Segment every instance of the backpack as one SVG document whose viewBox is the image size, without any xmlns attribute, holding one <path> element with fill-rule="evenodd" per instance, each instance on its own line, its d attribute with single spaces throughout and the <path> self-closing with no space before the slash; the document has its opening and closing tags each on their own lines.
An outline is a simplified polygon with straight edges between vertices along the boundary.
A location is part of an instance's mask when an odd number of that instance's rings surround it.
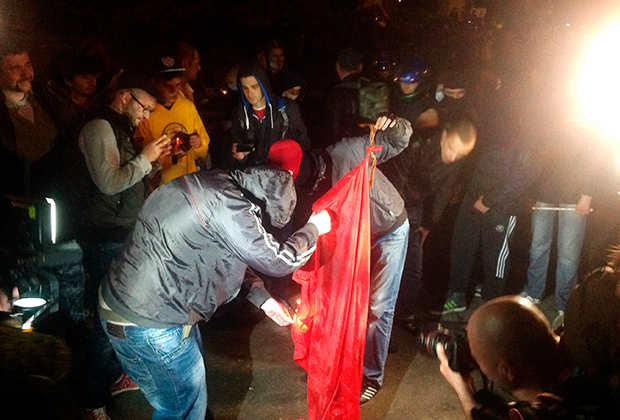
<svg viewBox="0 0 620 420">
<path fill-rule="evenodd" d="M 366 122 L 374 123 L 382 113 L 388 112 L 389 108 L 389 88 L 384 82 L 372 82 L 366 78 L 361 77 L 357 80 L 350 80 L 344 82 L 337 86 L 358 90 L 359 94 L 359 117 Z"/>
</svg>

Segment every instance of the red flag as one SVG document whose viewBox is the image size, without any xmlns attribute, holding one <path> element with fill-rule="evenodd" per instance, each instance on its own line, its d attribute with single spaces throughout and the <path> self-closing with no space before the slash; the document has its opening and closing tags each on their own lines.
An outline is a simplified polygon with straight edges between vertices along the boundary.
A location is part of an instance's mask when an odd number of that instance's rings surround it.
<svg viewBox="0 0 620 420">
<path fill-rule="evenodd" d="M 301 297 L 292 331 L 295 347 L 294 360 L 308 372 L 308 420 L 360 420 L 359 396 L 361 387 L 369 294 L 370 252 L 370 227 L 368 173 L 370 152 L 381 148 L 373 145 L 364 160 L 313 205 L 314 212 L 328 210 L 332 218 L 332 230 L 319 238 L 316 250 L 311 260 L 301 269 L 295 272 L 293 278 L 302 285 Z"/>
</svg>

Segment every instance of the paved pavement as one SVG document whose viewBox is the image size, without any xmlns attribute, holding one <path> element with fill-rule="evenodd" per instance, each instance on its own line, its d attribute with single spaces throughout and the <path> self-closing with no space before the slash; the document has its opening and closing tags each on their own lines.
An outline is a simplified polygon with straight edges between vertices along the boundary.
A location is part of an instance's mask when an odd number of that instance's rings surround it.
<svg viewBox="0 0 620 420">
<path fill-rule="evenodd" d="M 293 344 L 289 329 L 278 326 L 245 301 L 239 301 L 217 318 L 202 326 L 202 332 L 206 356 L 209 405 L 216 420 L 294 420 L 307 418 L 305 371 L 293 362 Z M 438 363 L 436 359 L 420 353 L 416 348 L 414 335 L 396 326 L 393 332 L 393 345 L 397 351 L 389 354 L 386 366 L 385 385 L 379 394 L 362 408 L 361 416 L 362 420 L 447 420 L 464 419 L 459 402 L 438 371 Z M 128 392 L 115 397 L 107 410 L 113 420 L 139 420 L 151 418 L 152 410 L 140 392 Z M 464 323 L 473 309 L 481 303 L 479 298 L 475 297 L 469 310 L 461 314 L 444 316 L 442 320 L 443 325 L 452 326 Z M 555 315 L 552 297 L 540 306 L 552 319 Z"/>
<path fill-rule="evenodd" d="M 293 344 L 289 329 L 278 326 L 245 300 L 234 301 L 221 315 L 202 326 L 202 335 L 205 346 L 209 405 L 216 420 L 294 420 L 307 418 L 305 371 L 293 362 Z M 361 411 L 361 420 L 459 420 L 465 418 L 457 398 L 439 372 L 437 360 L 419 352 L 416 346 L 416 336 L 395 325 L 390 346 L 397 350 L 388 354 L 384 387 Z M 449 243 L 451 224 L 435 227 L 425 244 L 425 277 L 421 300 L 431 307 L 440 306 L 447 286 Z M 529 243 L 528 224 L 518 225 L 513 248 L 510 275 L 506 289 L 514 294 L 520 291 L 526 276 Z M 115 397 L 108 409 L 112 420 L 142 420 L 151 418 L 152 410 L 140 392 L 129 392 Z M 482 301 L 474 296 L 469 309 L 461 314 L 449 314 L 440 319 L 427 316 L 423 321 L 431 324 L 439 321 L 446 327 L 464 326 L 471 313 Z M 552 322 L 556 315 L 553 292 L 539 306 Z M 471 277 L 480 279 L 482 274 L 479 266 Z M 547 288 L 553 291 L 551 282 Z M 455 217 L 455 206 L 451 220 Z"/>
<path fill-rule="evenodd" d="M 289 328 L 280 327 L 247 305 L 240 303 L 235 313 L 229 312 L 221 318 L 212 321 L 202 329 L 207 368 L 209 406 L 217 420 L 249 419 L 258 420 L 293 420 L 307 418 L 305 371 L 293 361 L 293 344 Z M 385 386 L 375 398 L 362 408 L 362 419 L 457 419 L 462 417 L 459 402 L 438 373 L 438 361 L 418 354 L 414 347 L 414 336 L 398 327 L 393 333 L 398 352 L 389 354 L 386 369 Z M 109 408 L 109 413 L 113 420 L 137 420 L 150 418 L 152 410 L 140 392 L 131 392 L 116 396 Z"/>
</svg>

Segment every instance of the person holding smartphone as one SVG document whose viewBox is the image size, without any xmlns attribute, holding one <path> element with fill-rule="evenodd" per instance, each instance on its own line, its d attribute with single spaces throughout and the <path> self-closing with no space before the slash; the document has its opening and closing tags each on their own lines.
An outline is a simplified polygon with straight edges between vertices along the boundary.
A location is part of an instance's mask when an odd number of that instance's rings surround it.
<svg viewBox="0 0 620 420">
<path fill-rule="evenodd" d="M 231 131 L 232 141 L 231 153 L 232 159 L 231 168 L 244 168 L 268 162 L 268 155 L 270 148 L 275 142 L 285 139 L 295 140 L 305 150 L 310 149 L 310 141 L 297 104 L 288 98 L 279 98 L 272 91 L 266 71 L 259 63 L 249 63 L 240 67 L 237 79 L 241 102 L 233 112 L 233 122 Z"/>
</svg>

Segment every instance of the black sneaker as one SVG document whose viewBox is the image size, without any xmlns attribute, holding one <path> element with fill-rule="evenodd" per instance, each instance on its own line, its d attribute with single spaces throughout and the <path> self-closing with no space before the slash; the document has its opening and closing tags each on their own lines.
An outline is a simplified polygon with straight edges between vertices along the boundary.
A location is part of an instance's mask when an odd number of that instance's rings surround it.
<svg viewBox="0 0 620 420">
<path fill-rule="evenodd" d="M 368 402 L 382 389 L 378 386 L 367 382 L 363 382 L 360 395 L 360 406 L 364 405 Z"/>
<path fill-rule="evenodd" d="M 445 302 L 442 311 L 436 311 L 435 313 L 439 315 L 445 315 L 451 313 L 455 313 L 464 312 L 467 308 L 465 294 L 461 292 L 452 292 L 449 296 Z"/>
</svg>

